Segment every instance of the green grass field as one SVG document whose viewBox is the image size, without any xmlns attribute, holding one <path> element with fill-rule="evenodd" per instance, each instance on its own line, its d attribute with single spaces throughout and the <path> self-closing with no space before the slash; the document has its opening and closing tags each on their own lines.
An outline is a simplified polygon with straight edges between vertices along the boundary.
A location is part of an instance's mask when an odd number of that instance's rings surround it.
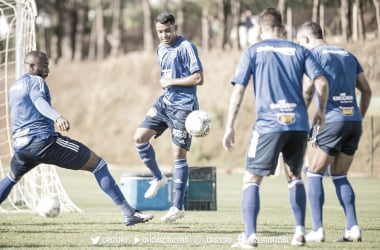
<svg viewBox="0 0 380 250">
<path fill-rule="evenodd" d="M 59 170 L 62 181 L 66 190 L 72 199 L 83 211 L 82 213 L 62 213 L 56 218 L 44 218 L 35 214 L 5 213 L 0 213 L 0 248 L 5 249 L 108 249 L 113 248 L 148 249 L 229 249 L 243 230 L 240 212 L 241 174 L 226 175 L 217 173 L 217 193 L 218 211 L 187 211 L 184 219 L 177 222 L 167 224 L 158 220 L 166 211 L 150 211 L 156 216 L 151 222 L 128 227 L 123 226 L 123 218 L 110 199 L 100 191 L 93 176 L 89 173 L 64 170 Z M 328 177 L 324 179 L 326 197 L 325 201 L 324 220 L 326 235 L 326 243 L 309 244 L 304 248 L 313 249 L 379 249 L 380 241 L 380 179 L 358 178 L 351 178 L 351 182 L 356 192 L 357 213 L 363 233 L 363 242 L 347 243 L 332 243 L 334 239 L 342 234 L 344 227 L 344 219 L 343 212 L 337 201 L 332 180 Z M 265 178 L 261 188 L 261 207 L 258 223 L 258 237 L 275 243 L 260 244 L 258 248 L 269 249 L 287 249 L 294 248 L 290 245 L 293 229 L 293 220 L 288 201 L 288 191 L 284 177 Z M 118 180 L 123 173 L 129 169 L 111 168 L 114 178 Z M 308 211 L 306 224 L 309 230 L 311 225 Z M 94 246 L 91 239 L 97 238 L 99 242 Z M 141 240 L 137 244 L 133 243 L 137 239 Z"/>
</svg>

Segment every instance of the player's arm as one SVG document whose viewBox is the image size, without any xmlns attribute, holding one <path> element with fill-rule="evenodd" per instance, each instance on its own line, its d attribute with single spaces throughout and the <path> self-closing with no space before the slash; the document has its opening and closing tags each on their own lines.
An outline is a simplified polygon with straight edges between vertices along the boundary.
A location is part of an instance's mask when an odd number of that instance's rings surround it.
<svg viewBox="0 0 380 250">
<path fill-rule="evenodd" d="M 303 77 L 303 97 L 307 108 L 308 108 L 312 100 L 314 94 L 315 88 L 315 86 L 312 80 L 305 75 Z"/>
<path fill-rule="evenodd" d="M 181 78 L 168 78 L 170 79 L 162 78 L 160 79 L 160 83 L 163 89 L 171 86 L 191 86 L 202 85 L 204 80 L 203 73 L 203 71 L 197 71 L 195 72 L 189 76 Z"/>
<path fill-rule="evenodd" d="M 318 96 L 319 104 L 317 108 L 316 113 L 313 120 L 313 124 L 325 125 L 325 119 L 326 105 L 327 103 L 329 90 L 328 83 L 327 79 L 322 75 L 319 76 L 317 76 L 314 80 L 315 88 Z"/>
<path fill-rule="evenodd" d="M 57 125 L 62 131 L 67 131 L 70 129 L 70 125 L 68 120 L 67 120 L 59 114 L 56 110 L 52 108 L 48 102 L 43 98 L 42 97 L 38 97 L 34 102 L 34 104 L 37 110 L 44 116 L 54 121 Z"/>
<path fill-rule="evenodd" d="M 363 118 L 364 118 L 369 106 L 372 94 L 372 92 L 368 82 L 363 72 L 362 72 L 357 75 L 356 83 L 356 87 L 361 93 L 360 103 L 359 105 L 361 114 Z"/>
<path fill-rule="evenodd" d="M 225 132 L 223 139 L 223 145 L 224 147 L 227 151 L 231 151 L 235 140 L 234 124 L 236 120 L 245 92 L 245 86 L 240 84 L 235 84 L 230 98 L 228 115 L 226 127 Z"/>
</svg>

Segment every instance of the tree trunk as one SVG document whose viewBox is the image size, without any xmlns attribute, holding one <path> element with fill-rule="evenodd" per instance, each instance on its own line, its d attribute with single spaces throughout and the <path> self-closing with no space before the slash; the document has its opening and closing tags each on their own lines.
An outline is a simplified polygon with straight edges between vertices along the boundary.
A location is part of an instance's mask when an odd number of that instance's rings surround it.
<svg viewBox="0 0 380 250">
<path fill-rule="evenodd" d="M 83 1 L 77 3 L 77 9 L 78 7 L 77 16 L 75 41 L 74 56 L 74 60 L 78 60 L 78 61 L 83 59 L 83 53 L 82 55 L 83 50 L 83 46 L 85 29 L 87 18 L 86 19 L 88 8 L 88 1 L 86 0 L 81 0 Z"/>
<path fill-rule="evenodd" d="M 312 21 L 318 23 L 320 22 L 320 7 L 321 1 L 319 0 L 313 0 L 312 18 Z"/>
<path fill-rule="evenodd" d="M 202 7 L 202 46 L 203 50 L 207 51 L 210 49 L 209 42 L 210 41 L 209 32 L 210 29 L 208 20 L 209 12 L 208 7 L 204 7 L 203 9 Z"/>
<path fill-rule="evenodd" d="M 380 4 L 379 0 L 373 0 L 373 3 L 375 7 L 376 15 L 377 31 L 377 37 L 380 37 Z"/>
<path fill-rule="evenodd" d="M 223 36 L 222 49 L 226 49 L 227 47 L 231 47 L 230 41 L 231 33 L 231 4 L 230 0 L 223 0 Z"/>
<path fill-rule="evenodd" d="M 96 3 L 96 40 L 97 50 L 96 57 L 99 61 L 99 59 L 104 59 L 105 57 L 105 37 L 104 22 L 103 17 L 104 19 L 103 6 L 103 0 L 97 0 Z"/>
<path fill-rule="evenodd" d="M 142 3 L 144 19 L 144 51 L 149 53 L 153 51 L 154 45 L 152 30 L 151 19 L 151 7 L 149 1 L 150 0 L 143 0 Z"/>
<path fill-rule="evenodd" d="M 357 4 L 358 8 L 358 29 L 359 39 L 363 41 L 366 39 L 365 31 L 365 27 L 363 14 L 363 0 L 355 0 Z"/>
<path fill-rule="evenodd" d="M 343 41 L 348 42 L 349 39 L 351 35 L 350 22 L 350 1 L 348 0 L 341 0 L 341 21 L 342 35 Z"/>
<path fill-rule="evenodd" d="M 231 21 L 231 25 L 233 30 L 237 30 L 236 31 L 238 35 L 239 22 L 240 16 L 240 0 L 231 0 L 231 12 L 232 16 Z M 232 47 L 236 49 L 240 49 L 240 45 L 239 41 L 238 36 L 237 34 L 237 39 L 233 40 Z"/>
<path fill-rule="evenodd" d="M 285 26 L 287 23 L 286 17 L 286 13 L 288 5 L 288 1 L 286 0 L 280 0 L 278 1 L 278 5 L 277 7 L 280 12 L 282 17 L 282 21 Z"/>
<path fill-rule="evenodd" d="M 113 15 L 112 30 L 111 34 L 107 36 L 107 39 L 111 46 L 111 51 L 110 53 L 112 57 L 116 57 L 119 53 L 120 52 L 121 40 L 121 21 L 122 5 L 121 0 L 114 0 L 113 3 Z"/>
</svg>

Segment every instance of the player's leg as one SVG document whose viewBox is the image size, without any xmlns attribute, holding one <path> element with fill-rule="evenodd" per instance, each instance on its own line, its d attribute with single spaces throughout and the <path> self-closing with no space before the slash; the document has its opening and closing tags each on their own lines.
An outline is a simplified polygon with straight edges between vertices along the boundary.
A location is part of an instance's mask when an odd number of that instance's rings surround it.
<svg viewBox="0 0 380 250">
<path fill-rule="evenodd" d="M 348 171 L 353 161 L 354 155 L 347 155 L 343 153 L 339 153 L 336 157 L 331 169 L 331 173 L 337 196 L 340 203 L 344 211 L 346 219 L 346 225 L 345 234 L 336 241 L 361 241 L 361 234 L 357 219 L 355 203 L 355 193 L 347 177 Z"/>
<path fill-rule="evenodd" d="M 11 160 L 11 167 L 9 172 L 0 182 L 0 204 L 5 200 L 11 191 L 14 185 L 28 172 L 38 165 L 39 161 L 38 160 L 38 155 L 47 147 L 46 140 L 32 140 L 28 145 L 16 151 L 13 156 Z"/>
<path fill-rule="evenodd" d="M 238 241 L 231 247 L 250 247 L 258 245 L 256 236 L 257 230 L 257 220 L 260 208 L 260 197 L 259 193 L 260 187 L 263 177 L 274 173 L 277 163 L 280 150 L 280 146 L 279 133 L 259 135 L 256 131 L 253 131 L 247 152 L 245 168 L 245 175 L 243 181 L 243 186 L 241 202 L 241 209 L 245 231 Z"/>
<path fill-rule="evenodd" d="M 168 109 L 167 114 L 169 119 L 168 122 L 168 126 L 170 127 L 172 136 L 172 149 L 174 161 L 174 174 L 173 179 L 175 187 L 175 194 L 173 207 L 171 207 L 167 214 L 162 217 L 161 220 L 166 221 L 174 221 L 180 218 L 184 217 L 184 199 L 188 177 L 189 169 L 186 156 L 187 156 L 187 152 L 190 148 L 191 144 L 191 138 L 185 128 L 185 122 L 186 118 L 191 111 L 187 110 L 176 110 Z"/>
<path fill-rule="evenodd" d="M 289 166 L 288 178 L 289 200 L 290 204 L 295 220 L 295 228 L 294 235 L 292 241 L 292 245 L 305 245 L 305 225 L 306 203 L 306 194 L 304 184 L 301 177 L 302 169 L 302 164 L 304 156 L 306 150 L 307 136 L 307 132 L 284 132 L 281 138 L 284 142 L 283 149 L 282 153 L 283 153 L 284 162 Z M 294 147 L 295 144 L 298 147 Z"/>
<path fill-rule="evenodd" d="M 145 165 L 150 171 L 153 177 L 158 180 L 162 179 L 162 174 L 158 166 L 156 159 L 155 152 L 153 147 L 150 143 L 149 140 L 154 136 L 158 133 L 157 132 L 151 129 L 145 128 L 138 128 L 135 133 L 134 137 L 135 145 L 141 160 L 143 161 Z M 149 197 L 144 197 L 147 198 Z"/>
<path fill-rule="evenodd" d="M 315 147 L 310 148 L 311 159 L 310 164 L 307 171 L 307 179 L 308 185 L 307 194 L 309 201 L 309 205 L 311 213 L 312 221 L 312 231 L 306 235 L 306 241 L 315 242 L 321 242 L 325 241 L 325 236 L 323 226 L 323 210 L 324 200 L 323 177 L 325 172 L 327 168 L 333 161 L 334 157 L 329 155 L 319 148 Z"/>
<path fill-rule="evenodd" d="M 100 187 L 113 201 L 119 208 L 125 217 L 125 223 L 127 226 L 153 219 L 153 215 L 146 215 L 146 218 L 137 213 L 134 208 L 129 205 L 119 187 L 116 183 L 108 168 L 106 161 L 97 155 L 86 146 L 78 141 L 60 135 L 57 137 L 49 137 L 50 142 L 48 147 L 46 147 L 45 152 L 40 160 L 45 163 L 53 164 L 61 167 L 73 170 L 81 170 L 88 171 L 93 173 Z"/>
<path fill-rule="evenodd" d="M 148 112 L 145 116 L 144 119 L 137 130 L 134 136 L 135 145 L 141 160 L 144 162 L 145 166 L 149 169 L 151 173 L 154 178 L 151 182 L 149 187 L 144 195 L 145 198 L 150 198 L 154 197 L 157 193 L 159 189 L 167 183 L 166 177 L 162 174 L 157 163 L 154 149 L 149 141 L 152 137 L 156 138 L 162 134 L 166 130 L 167 126 L 166 121 L 166 113 L 164 104 L 159 98 L 154 105 Z"/>
<path fill-rule="evenodd" d="M 22 154 L 15 152 L 12 158 L 11 163 L 11 168 L 9 172 L 0 182 L 0 204 L 6 199 L 13 188 L 14 186 L 22 177 L 24 175 L 38 164 L 34 162 L 29 162 L 29 155 L 27 154 Z"/>
</svg>

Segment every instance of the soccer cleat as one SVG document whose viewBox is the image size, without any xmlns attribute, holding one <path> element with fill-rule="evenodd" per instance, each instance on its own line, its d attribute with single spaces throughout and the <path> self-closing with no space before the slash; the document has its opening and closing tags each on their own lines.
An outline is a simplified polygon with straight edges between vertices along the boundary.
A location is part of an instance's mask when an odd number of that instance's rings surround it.
<svg viewBox="0 0 380 250">
<path fill-rule="evenodd" d="M 150 182 L 150 186 L 146 192 L 145 191 L 144 197 L 148 199 L 148 198 L 152 198 L 152 197 L 156 196 L 157 193 L 160 188 L 164 186 L 167 182 L 165 175 L 162 175 L 162 179 L 158 180 L 159 179 L 154 179 L 151 181 Z"/>
<path fill-rule="evenodd" d="M 140 223 L 144 223 L 152 219 L 153 219 L 154 215 L 150 214 L 144 214 L 137 210 L 136 210 L 134 214 L 131 216 L 125 216 L 125 219 L 124 224 L 127 226 L 131 226 Z"/>
<path fill-rule="evenodd" d="M 291 243 L 291 245 L 296 246 L 304 246 L 306 244 L 305 235 L 305 228 L 302 226 L 296 226 L 294 235 L 293 236 Z"/>
<path fill-rule="evenodd" d="M 258 244 L 256 234 L 251 234 L 249 238 L 246 238 L 244 231 L 243 233 L 238 236 L 238 241 L 231 246 L 231 248 L 249 249 L 252 249 L 258 246 Z"/>
<path fill-rule="evenodd" d="M 361 242 L 362 240 L 362 236 L 361 231 L 358 225 L 351 227 L 351 229 L 349 230 L 346 229 L 344 235 L 334 241 L 335 242 L 351 242 L 356 241 Z"/>
<path fill-rule="evenodd" d="M 325 242 L 325 234 L 323 228 L 321 227 L 316 231 L 312 231 L 306 235 L 305 240 L 306 238 L 306 242 Z"/>
<path fill-rule="evenodd" d="M 184 210 L 180 210 L 176 207 L 171 207 L 167 213 L 167 214 L 160 218 L 162 220 L 160 221 L 171 222 L 176 221 L 176 220 L 184 217 Z"/>
</svg>

